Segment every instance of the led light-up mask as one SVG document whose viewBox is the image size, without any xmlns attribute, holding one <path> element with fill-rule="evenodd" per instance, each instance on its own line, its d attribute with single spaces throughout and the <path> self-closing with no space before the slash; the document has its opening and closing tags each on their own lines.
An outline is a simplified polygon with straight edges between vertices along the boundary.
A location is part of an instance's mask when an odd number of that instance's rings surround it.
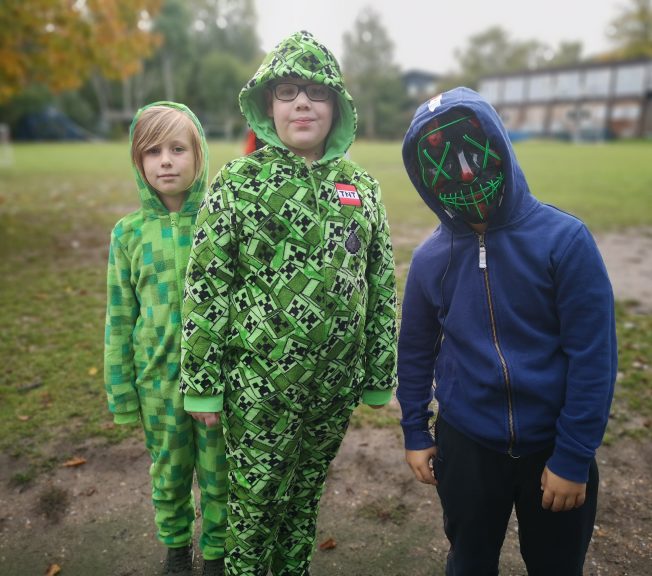
<svg viewBox="0 0 652 576">
<path fill-rule="evenodd" d="M 457 214 L 467 223 L 486 223 L 502 198 L 504 179 L 501 158 L 492 148 L 477 118 L 472 112 L 461 109 L 454 109 L 439 116 L 424 128 L 417 144 L 418 167 L 421 179 L 427 188 L 432 191 L 444 208 Z"/>
</svg>

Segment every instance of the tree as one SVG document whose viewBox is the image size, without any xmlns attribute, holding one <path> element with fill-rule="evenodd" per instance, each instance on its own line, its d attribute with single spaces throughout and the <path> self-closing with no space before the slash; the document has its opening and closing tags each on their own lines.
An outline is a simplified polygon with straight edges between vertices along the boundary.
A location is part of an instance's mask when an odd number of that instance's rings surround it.
<svg viewBox="0 0 652 576">
<path fill-rule="evenodd" d="M 159 9 L 161 0 L 3 0 L 0 16 L 0 101 L 7 101 L 33 83 L 41 84 L 56 92 L 78 88 L 95 72 L 106 78 L 121 79 L 134 74 L 140 69 L 141 60 L 151 54 L 159 39 L 147 30 L 147 22 Z"/>
<path fill-rule="evenodd" d="M 446 82 L 444 88 L 451 84 L 475 87 L 482 76 L 547 67 L 554 65 L 564 65 L 578 62 L 581 58 L 582 46 L 580 42 L 562 42 L 556 50 L 537 40 L 512 40 L 506 30 L 499 26 L 494 26 L 469 38 L 465 49 L 454 51 L 459 65 L 459 74 Z"/>
<path fill-rule="evenodd" d="M 343 61 L 343 70 L 348 88 L 354 98 L 358 112 L 360 133 L 369 138 L 393 136 L 397 128 L 392 124 L 400 115 L 405 95 L 400 76 L 400 69 L 393 63 L 394 53 L 394 45 L 382 23 L 379 15 L 373 8 L 365 7 L 354 22 L 352 31 L 344 33 L 343 38 L 344 52 Z"/>
<path fill-rule="evenodd" d="M 545 64 L 549 66 L 562 66 L 578 64 L 582 59 L 583 46 L 581 42 L 575 41 L 566 41 L 560 43 L 557 49 L 552 56 Z"/>
<path fill-rule="evenodd" d="M 244 66 L 242 62 L 229 53 L 214 51 L 200 62 L 199 75 L 202 79 L 198 86 L 198 107 L 202 112 L 205 129 L 207 133 L 217 133 L 231 138 L 239 124 L 244 124 L 241 115 L 238 97 L 241 89 L 249 78 L 253 75 L 255 68 Z"/>
<path fill-rule="evenodd" d="M 161 10 L 154 22 L 153 30 L 162 36 L 162 43 L 154 58 L 156 71 L 160 73 L 160 77 L 163 82 L 163 97 L 167 100 L 174 100 L 183 80 L 188 80 L 179 72 L 184 63 L 194 56 L 191 34 L 192 15 L 185 0 L 165 0 Z"/>
<path fill-rule="evenodd" d="M 613 55 L 618 58 L 652 57 L 652 0 L 629 0 L 628 5 L 621 8 L 621 12 L 610 24 L 607 35 L 616 47 L 616 51 Z"/>
<path fill-rule="evenodd" d="M 260 43 L 256 31 L 257 17 L 253 0 L 190 0 L 189 4 L 195 17 L 194 26 L 196 39 L 201 47 L 201 53 L 207 53 L 217 51 L 227 52 L 242 62 L 250 62 L 261 59 Z"/>
</svg>

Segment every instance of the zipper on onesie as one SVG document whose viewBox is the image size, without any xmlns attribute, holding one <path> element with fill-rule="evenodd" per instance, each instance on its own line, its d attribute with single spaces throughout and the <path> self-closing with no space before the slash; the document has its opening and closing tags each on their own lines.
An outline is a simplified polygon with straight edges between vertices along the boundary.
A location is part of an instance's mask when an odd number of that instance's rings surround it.
<svg viewBox="0 0 652 576">
<path fill-rule="evenodd" d="M 478 234 L 479 246 L 479 269 L 486 269 L 487 266 L 486 261 L 486 248 L 485 243 L 484 234 Z"/>
</svg>

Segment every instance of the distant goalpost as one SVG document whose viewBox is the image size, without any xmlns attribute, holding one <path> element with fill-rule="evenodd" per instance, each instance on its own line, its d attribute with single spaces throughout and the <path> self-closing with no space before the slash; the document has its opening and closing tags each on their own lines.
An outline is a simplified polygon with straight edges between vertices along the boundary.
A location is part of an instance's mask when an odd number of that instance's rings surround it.
<svg viewBox="0 0 652 576">
<path fill-rule="evenodd" d="M 0 123 L 0 166 L 4 167 L 13 165 L 14 160 L 13 157 L 13 152 L 10 141 L 10 133 L 9 126 L 6 124 Z"/>
</svg>

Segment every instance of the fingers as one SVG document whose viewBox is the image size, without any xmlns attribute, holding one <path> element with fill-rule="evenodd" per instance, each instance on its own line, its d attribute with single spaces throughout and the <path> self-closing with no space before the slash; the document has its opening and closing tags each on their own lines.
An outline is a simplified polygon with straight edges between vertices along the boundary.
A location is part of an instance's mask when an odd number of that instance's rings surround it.
<svg viewBox="0 0 652 576">
<path fill-rule="evenodd" d="M 220 422 L 220 413 L 204 412 L 189 412 L 192 418 L 200 422 L 204 423 L 207 427 L 211 428 L 215 428 L 219 426 Z"/>
<path fill-rule="evenodd" d="M 555 512 L 568 511 L 583 505 L 586 497 L 586 485 L 583 483 L 578 483 L 567 480 L 555 474 L 546 467 L 545 467 L 541 477 L 542 503 L 542 508 Z"/>
<path fill-rule="evenodd" d="M 208 413 L 204 421 L 205 425 L 209 428 L 215 428 L 219 426 L 220 422 L 220 414 L 218 413 Z"/>
<path fill-rule="evenodd" d="M 434 473 L 432 462 L 436 452 L 435 447 L 429 449 L 412 451 L 413 450 L 406 450 L 406 460 L 417 480 L 425 484 L 436 485 L 437 483 Z"/>
<path fill-rule="evenodd" d="M 433 485 L 437 484 L 432 468 L 429 466 L 414 469 L 413 467 L 413 471 L 417 480 L 423 483 Z"/>
<path fill-rule="evenodd" d="M 581 506 L 583 502 L 579 502 L 580 499 L 574 496 L 550 495 L 546 498 L 546 494 L 544 491 L 544 496 L 542 499 L 542 505 L 544 509 L 549 509 L 553 512 L 557 512 L 568 511 Z"/>
</svg>

